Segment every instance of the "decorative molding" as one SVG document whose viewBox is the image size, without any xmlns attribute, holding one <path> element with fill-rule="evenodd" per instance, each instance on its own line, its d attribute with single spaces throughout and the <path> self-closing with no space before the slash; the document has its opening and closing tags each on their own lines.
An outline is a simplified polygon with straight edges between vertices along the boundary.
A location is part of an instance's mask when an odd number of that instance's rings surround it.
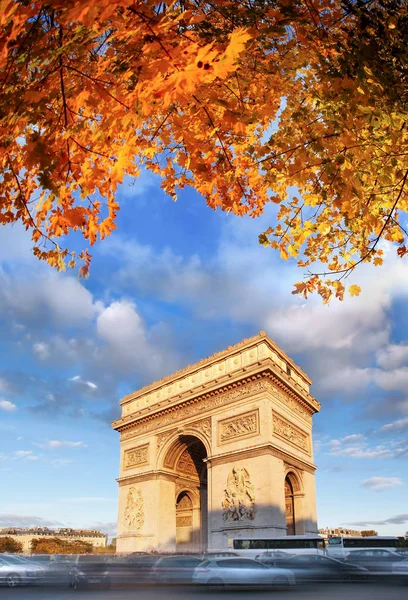
<svg viewBox="0 0 408 600">
<path fill-rule="evenodd" d="M 128 491 L 124 520 L 124 527 L 126 532 L 138 531 L 142 529 L 144 522 L 144 502 L 141 490 L 138 488 L 131 487 Z"/>
<path fill-rule="evenodd" d="M 128 486 L 132 484 L 137 484 L 144 481 L 154 481 L 158 480 L 175 481 L 177 477 L 175 474 L 155 470 L 137 474 L 127 475 L 116 479 L 119 485 L 119 487 Z"/>
<path fill-rule="evenodd" d="M 176 527 L 192 526 L 192 515 L 188 515 L 184 516 L 177 516 L 176 519 Z"/>
<path fill-rule="evenodd" d="M 259 410 L 256 409 L 236 416 L 227 418 L 218 422 L 218 429 L 219 443 L 227 443 L 238 439 L 250 437 L 260 434 L 259 414 Z"/>
<path fill-rule="evenodd" d="M 309 436 L 282 417 L 278 415 L 273 411 L 272 415 L 273 427 L 273 431 L 274 435 L 282 439 L 286 442 L 300 449 L 310 455 L 309 440 Z"/>
<path fill-rule="evenodd" d="M 156 435 L 156 445 L 157 453 L 159 452 L 162 447 L 172 435 L 176 435 L 177 429 L 173 429 L 160 433 Z"/>
<path fill-rule="evenodd" d="M 195 422 L 186 424 L 186 429 L 193 428 L 197 430 L 205 437 L 207 441 L 211 444 L 211 433 L 212 429 L 211 422 L 211 416 L 206 418 L 202 419 Z"/>
<path fill-rule="evenodd" d="M 124 455 L 124 469 L 127 469 L 149 464 L 149 445 L 148 443 L 132 449 L 125 450 Z"/>
<path fill-rule="evenodd" d="M 314 407 L 318 404 L 309 392 L 310 378 L 262 331 L 259 335 L 253 337 L 210 357 L 149 385 L 123 398 L 121 402 L 122 408 L 122 417 L 113 423 L 114 428 L 119 428 L 123 422 L 136 413 L 140 415 L 165 408 L 168 403 L 193 394 L 195 390 L 202 390 L 220 382 L 239 377 L 243 373 L 249 370 L 256 370 L 263 364 L 268 365 L 283 382 L 285 387 L 302 396 Z M 290 366 L 290 375 L 286 368 Z"/>
<path fill-rule="evenodd" d="M 135 437 L 139 435 L 165 426 L 171 423 L 178 422 L 192 416 L 196 416 L 198 409 L 197 405 L 199 402 L 200 412 L 202 412 L 233 403 L 249 396 L 266 391 L 268 388 L 268 382 L 260 380 L 257 376 L 234 386 L 229 386 L 224 390 L 217 391 L 207 395 L 195 398 L 181 405 L 180 404 L 158 414 L 147 417 L 134 424 L 129 424 L 131 431 L 121 433 L 121 441 Z M 190 423 L 184 423 L 187 429 Z"/>
<path fill-rule="evenodd" d="M 224 492 L 224 499 L 222 503 L 224 521 L 232 521 L 253 520 L 255 517 L 255 486 L 251 483 L 249 473 L 246 468 L 238 468 L 234 467 L 229 474 L 227 481 L 227 486 Z"/>
<path fill-rule="evenodd" d="M 173 384 L 183 376 L 198 370 L 203 367 L 211 366 L 211 363 L 218 362 L 241 350 L 246 349 L 253 352 L 262 343 L 266 343 L 281 361 L 288 364 L 295 373 L 308 385 L 312 383 L 309 377 L 302 370 L 299 366 L 294 363 L 292 359 L 267 336 L 266 332 L 262 331 L 255 336 L 242 340 L 238 343 L 210 356 L 200 360 L 196 363 L 187 366 L 157 381 L 145 386 L 137 391 L 125 396 L 120 404 L 125 404 L 133 400 L 135 400 L 158 388 L 162 388 L 168 383 Z M 255 358 L 255 355 L 250 357 Z"/>
<path fill-rule="evenodd" d="M 289 407 L 291 410 L 300 416 L 309 423 L 312 424 L 312 415 L 308 409 L 305 406 L 282 389 L 278 388 L 275 384 L 274 386 L 272 382 L 268 381 L 269 390 L 276 398 L 279 401 L 285 406 Z"/>
<path fill-rule="evenodd" d="M 231 464 L 231 462 L 239 460 L 240 461 L 261 456 L 269 455 L 278 458 L 293 467 L 309 473 L 314 474 L 317 467 L 310 462 L 306 462 L 306 459 L 295 457 L 282 449 L 277 447 L 270 443 L 264 443 L 264 444 L 243 449 L 227 452 L 210 457 L 207 463 L 208 467 L 223 464 Z"/>
</svg>

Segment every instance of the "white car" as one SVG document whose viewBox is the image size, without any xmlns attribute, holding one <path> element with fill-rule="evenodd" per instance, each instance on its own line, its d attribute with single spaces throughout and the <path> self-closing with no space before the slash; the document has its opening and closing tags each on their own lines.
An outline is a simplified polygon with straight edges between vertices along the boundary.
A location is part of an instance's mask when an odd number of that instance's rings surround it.
<svg viewBox="0 0 408 600">
<path fill-rule="evenodd" d="M 0 582 L 10 587 L 16 587 L 23 584 L 32 584 L 44 578 L 45 572 L 43 568 L 28 561 L 17 560 L 2 554 L 0 558 Z"/>
<path fill-rule="evenodd" d="M 283 587 L 295 585 L 295 577 L 292 571 L 285 569 L 269 567 L 256 560 L 240 557 L 233 557 L 229 558 L 217 558 L 204 561 L 195 568 L 192 579 L 193 583 L 200 584 L 205 584 L 217 586 L 233 585 L 248 586 L 276 586 Z"/>
</svg>

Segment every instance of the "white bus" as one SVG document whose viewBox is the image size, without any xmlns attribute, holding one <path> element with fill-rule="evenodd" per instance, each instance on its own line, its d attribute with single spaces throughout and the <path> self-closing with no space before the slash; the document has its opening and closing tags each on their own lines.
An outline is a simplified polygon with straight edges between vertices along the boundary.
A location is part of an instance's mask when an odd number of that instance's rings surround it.
<svg viewBox="0 0 408 600">
<path fill-rule="evenodd" d="M 318 535 L 299 535 L 297 536 L 284 536 L 269 538 L 233 538 L 232 543 L 232 550 L 239 553 L 240 555 L 254 558 L 261 553 L 269 551 L 270 552 L 276 551 L 292 554 L 313 553 L 322 554 L 326 553 L 325 539 Z"/>
<path fill-rule="evenodd" d="M 341 558 L 347 555 L 348 551 L 359 549 L 388 549 L 398 551 L 400 547 L 400 540 L 396 537 L 387 536 L 349 537 L 333 536 L 328 538 L 328 543 L 327 548 L 329 556 L 336 558 Z"/>
</svg>

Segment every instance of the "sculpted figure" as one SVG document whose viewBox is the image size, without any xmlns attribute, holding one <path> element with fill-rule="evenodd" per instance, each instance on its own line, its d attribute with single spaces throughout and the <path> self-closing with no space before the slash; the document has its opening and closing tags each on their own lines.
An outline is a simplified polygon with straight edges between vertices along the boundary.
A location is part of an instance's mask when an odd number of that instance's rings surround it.
<svg viewBox="0 0 408 600">
<path fill-rule="evenodd" d="M 126 531 L 137 531 L 141 529 L 144 523 L 144 506 L 143 497 L 140 489 L 132 488 L 128 490 L 124 522 Z"/>
<path fill-rule="evenodd" d="M 238 469 L 234 467 L 228 477 L 227 482 L 227 487 L 224 491 L 224 499 L 222 503 L 223 513 L 223 518 L 225 521 L 230 520 L 236 521 L 246 519 L 253 520 L 255 517 L 255 489 L 250 480 L 249 472 L 244 468 Z"/>
</svg>

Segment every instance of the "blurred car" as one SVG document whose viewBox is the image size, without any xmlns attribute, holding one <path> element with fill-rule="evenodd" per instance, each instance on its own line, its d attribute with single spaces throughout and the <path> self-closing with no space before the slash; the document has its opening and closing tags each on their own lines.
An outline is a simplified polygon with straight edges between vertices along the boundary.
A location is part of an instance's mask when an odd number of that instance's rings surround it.
<svg viewBox="0 0 408 600">
<path fill-rule="evenodd" d="M 160 555 L 143 553 L 135 553 L 128 556 L 118 556 L 109 560 L 109 570 L 112 584 L 117 585 L 128 585 L 151 582 L 151 570 L 160 557 Z"/>
<path fill-rule="evenodd" d="M 408 585 L 408 558 L 404 556 L 404 559 L 396 562 L 392 563 L 391 568 L 391 572 L 394 577 L 396 576 L 396 577 L 400 578 L 402 582 Z"/>
<path fill-rule="evenodd" d="M 203 560 L 200 555 L 172 555 L 170 556 L 163 556 L 157 560 L 151 569 L 150 574 L 150 580 L 155 583 L 178 583 L 183 584 L 192 582 L 194 570 Z"/>
<path fill-rule="evenodd" d="M 333 558 L 315 554 L 305 554 L 282 557 L 271 556 L 270 553 L 263 553 L 256 558 L 265 565 L 289 569 L 294 572 L 297 582 L 303 582 L 310 581 L 326 583 L 347 580 L 361 580 L 366 579 L 369 574 L 368 570 L 361 566 L 348 563 Z"/>
<path fill-rule="evenodd" d="M 34 554 L 29 557 L 30 562 L 43 566 L 45 573 L 45 582 L 55 584 L 67 585 L 69 582 L 70 573 L 75 557 L 71 555 L 41 554 Z"/>
<path fill-rule="evenodd" d="M 232 585 L 249 586 L 263 586 L 268 587 L 273 586 L 282 587 L 295 585 L 296 581 L 293 572 L 287 569 L 270 567 L 256 560 L 247 558 L 237 557 L 225 558 L 212 559 L 204 561 L 195 569 L 192 579 L 194 583 L 198 584 L 218 586 Z"/>
<path fill-rule="evenodd" d="M 239 557 L 242 555 L 232 551 L 211 551 L 203 554 L 202 557 L 203 560 L 208 560 L 218 558 Z"/>
<path fill-rule="evenodd" d="M 77 590 L 84 587 L 95 586 L 99 586 L 105 589 L 110 589 L 111 585 L 111 580 L 108 563 L 105 557 L 98 555 L 78 555 L 75 559 L 69 574 L 69 586 Z"/>
<path fill-rule="evenodd" d="M 9 587 L 16 587 L 25 584 L 33 584 L 39 581 L 43 580 L 45 572 L 43 568 L 28 561 L 21 560 L 2 554 L 0 557 L 0 582 Z"/>
<path fill-rule="evenodd" d="M 363 550 L 356 550 L 348 552 L 348 553 L 344 559 L 344 563 L 358 565 L 364 567 L 371 573 L 378 574 L 376 575 L 391 573 L 393 564 L 404 560 L 404 556 L 397 552 L 385 549 L 365 549 Z"/>
</svg>

